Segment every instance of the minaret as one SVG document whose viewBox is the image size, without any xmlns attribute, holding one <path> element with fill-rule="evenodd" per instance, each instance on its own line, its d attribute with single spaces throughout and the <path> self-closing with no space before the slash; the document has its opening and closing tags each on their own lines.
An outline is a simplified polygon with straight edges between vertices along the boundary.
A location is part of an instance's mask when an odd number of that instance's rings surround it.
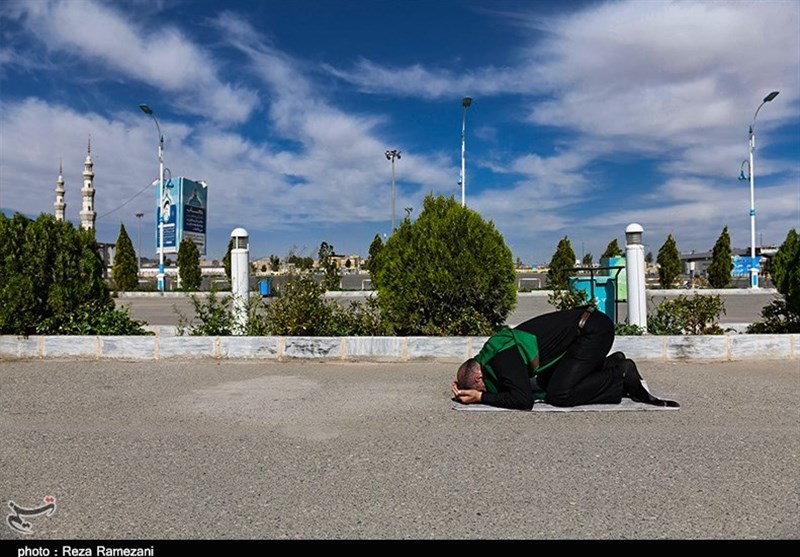
<svg viewBox="0 0 800 557">
<path fill-rule="evenodd" d="M 81 190 L 82 200 L 82 209 L 80 213 L 81 227 L 86 230 L 94 230 L 96 215 L 94 208 L 94 200 L 95 190 L 93 184 L 94 173 L 92 172 L 93 164 L 91 156 L 91 146 L 89 137 L 87 152 L 87 156 L 84 163 L 83 180 L 83 186 Z"/>
<path fill-rule="evenodd" d="M 56 200 L 54 204 L 55 212 L 55 219 L 58 221 L 65 221 L 65 214 L 66 204 L 64 200 L 65 189 L 64 186 L 65 182 L 63 177 L 62 166 L 62 161 L 59 159 L 59 170 L 56 188 Z"/>
</svg>

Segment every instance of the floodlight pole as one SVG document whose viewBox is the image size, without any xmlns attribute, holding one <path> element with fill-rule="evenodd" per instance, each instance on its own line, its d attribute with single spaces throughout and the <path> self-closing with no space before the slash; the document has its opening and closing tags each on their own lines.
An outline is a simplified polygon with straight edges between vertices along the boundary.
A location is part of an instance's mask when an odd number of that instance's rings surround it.
<svg viewBox="0 0 800 557">
<path fill-rule="evenodd" d="M 386 150 L 385 153 L 386 158 L 391 161 L 392 171 L 392 231 L 396 230 L 395 229 L 395 163 L 395 159 L 401 159 L 401 151 L 397 150 Z"/>
<path fill-rule="evenodd" d="M 472 98 L 468 97 L 464 97 L 462 101 L 463 109 L 461 144 L 461 178 L 460 180 L 461 188 L 462 208 L 466 205 L 465 199 L 466 177 L 465 152 L 465 140 L 466 118 L 467 109 L 471 104 Z"/>
</svg>

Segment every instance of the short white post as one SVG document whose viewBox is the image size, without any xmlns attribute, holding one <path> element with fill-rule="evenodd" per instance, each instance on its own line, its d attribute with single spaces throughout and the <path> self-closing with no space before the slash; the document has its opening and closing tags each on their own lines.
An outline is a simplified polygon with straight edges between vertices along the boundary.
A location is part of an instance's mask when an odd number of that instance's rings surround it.
<svg viewBox="0 0 800 557">
<path fill-rule="evenodd" d="M 647 325 L 645 283 L 644 247 L 642 241 L 643 227 L 637 223 L 632 223 L 626 229 L 626 263 L 627 285 L 628 324 L 642 327 L 646 333 Z"/>
<path fill-rule="evenodd" d="M 231 274 L 232 308 L 237 328 L 237 334 L 243 334 L 247 321 L 247 311 L 249 296 L 249 247 L 248 232 L 243 228 L 235 228 L 231 234 L 232 241 L 231 256 Z"/>
</svg>

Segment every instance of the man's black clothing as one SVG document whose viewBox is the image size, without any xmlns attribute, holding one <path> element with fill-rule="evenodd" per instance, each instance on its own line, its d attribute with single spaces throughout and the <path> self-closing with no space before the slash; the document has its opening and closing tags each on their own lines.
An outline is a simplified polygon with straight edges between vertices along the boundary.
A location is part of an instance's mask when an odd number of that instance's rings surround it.
<svg viewBox="0 0 800 557">
<path fill-rule="evenodd" d="M 607 357 L 614 340 L 614 325 L 611 319 L 600 311 L 593 311 L 586 316 L 588 306 L 540 315 L 520 324 L 515 328 L 536 335 L 539 351 L 538 369 L 542 371 L 531 378 L 529 362 L 525 362 L 517 349 L 512 347 L 496 354 L 489 362 L 497 378 L 499 385 L 496 393 L 482 392 L 482 402 L 492 406 L 520 409 L 531 409 L 533 405 L 535 384 L 546 392 L 544 401 L 555 406 L 574 406 L 586 404 L 620 403 L 623 393 L 623 367 L 613 359 Z M 585 318 L 582 328 L 578 327 Z"/>
</svg>

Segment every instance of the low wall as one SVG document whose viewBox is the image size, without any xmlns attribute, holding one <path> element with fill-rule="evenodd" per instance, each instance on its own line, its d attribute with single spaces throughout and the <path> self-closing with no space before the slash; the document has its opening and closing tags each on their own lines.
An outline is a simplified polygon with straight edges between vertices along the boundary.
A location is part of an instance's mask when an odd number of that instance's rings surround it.
<svg viewBox="0 0 800 557">
<path fill-rule="evenodd" d="M 0 359 L 73 359 L 156 360 L 175 359 L 268 360 L 283 361 L 295 359 L 404 362 L 415 361 L 461 362 L 479 351 L 487 337 L 304 337 L 180 336 L 155 334 L 151 336 L 0 336 Z M 620 350 L 635 360 L 694 360 L 717 361 L 750 360 L 800 360 L 800 334 L 770 335 L 729 334 L 716 336 L 617 336 L 612 351 Z"/>
</svg>

